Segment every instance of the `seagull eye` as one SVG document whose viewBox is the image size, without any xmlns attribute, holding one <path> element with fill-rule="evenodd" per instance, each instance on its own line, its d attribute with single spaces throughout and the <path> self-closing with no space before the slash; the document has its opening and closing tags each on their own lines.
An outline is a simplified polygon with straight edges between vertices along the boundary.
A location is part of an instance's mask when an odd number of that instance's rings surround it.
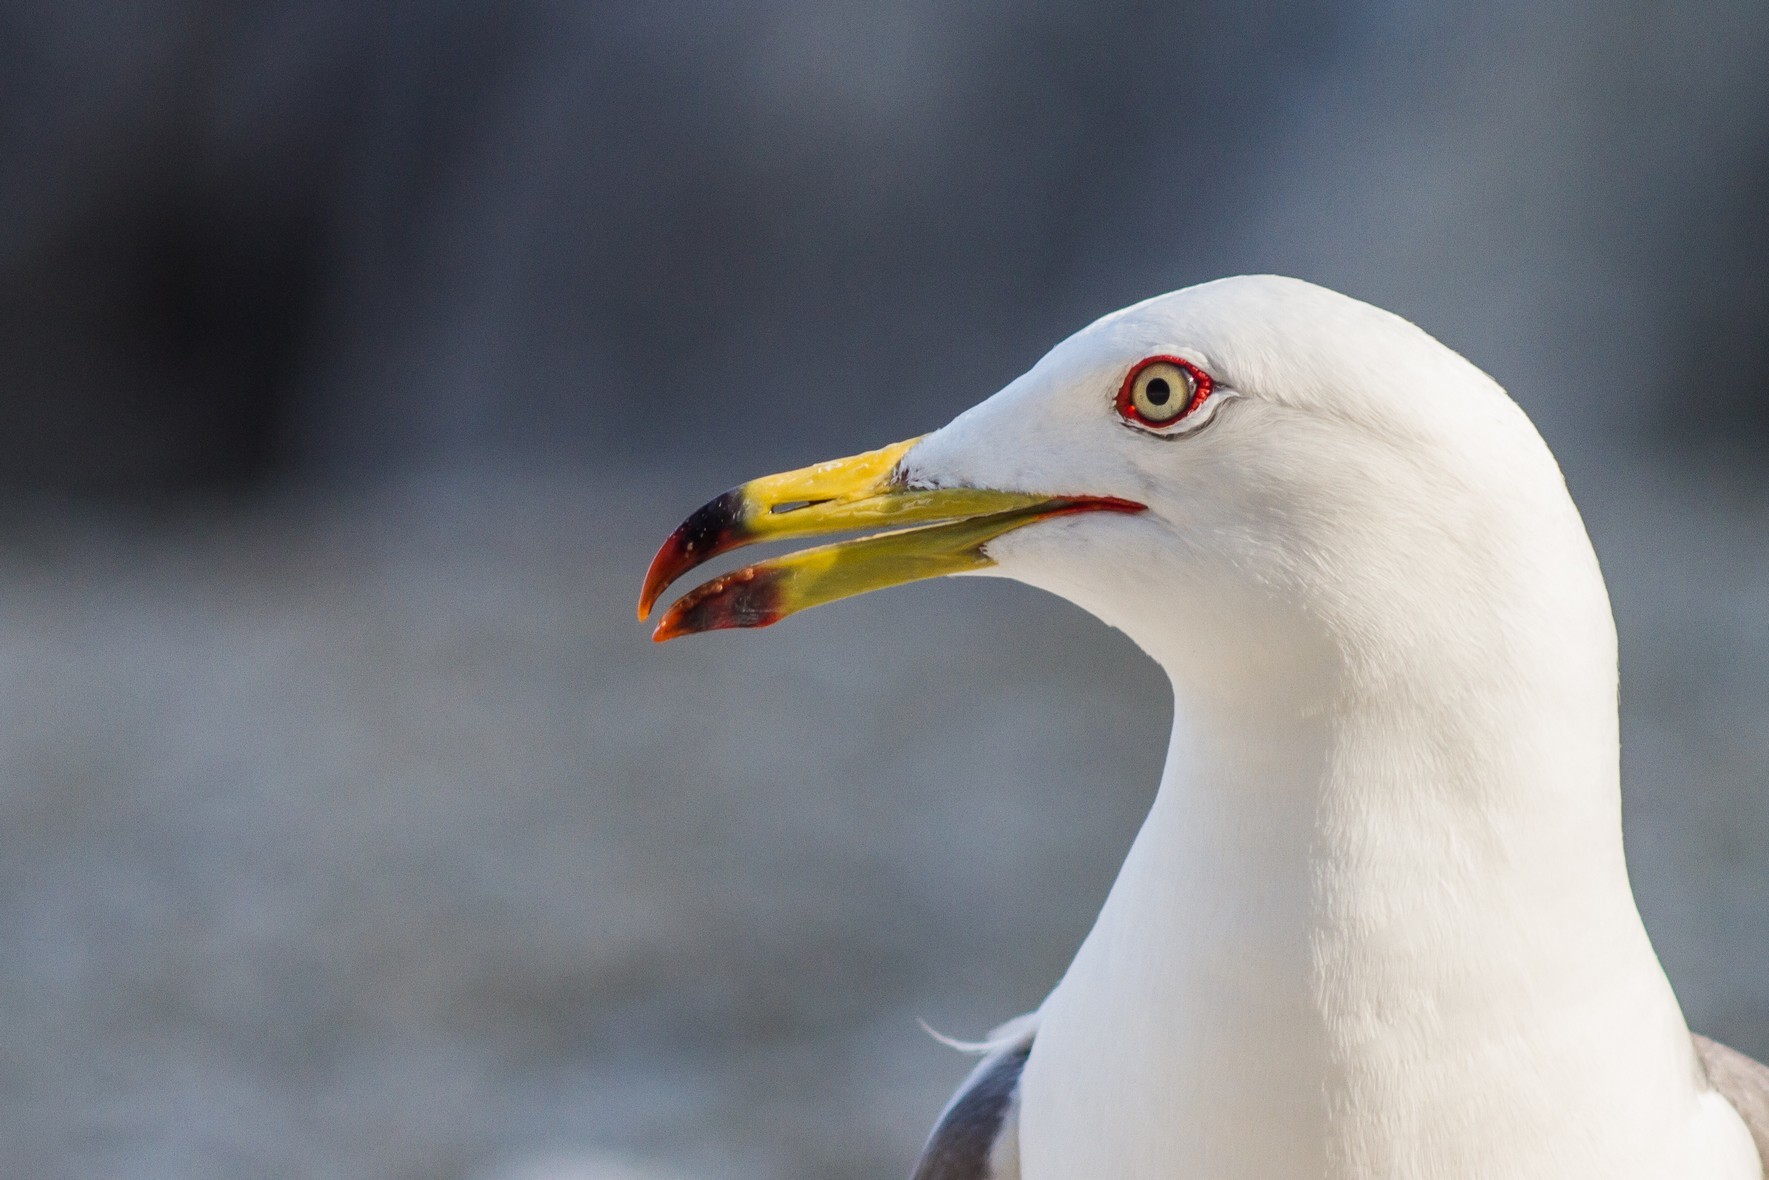
<svg viewBox="0 0 1769 1180">
<path fill-rule="evenodd" d="M 1182 420 L 1202 405 L 1209 395 L 1212 383 L 1208 375 L 1191 362 L 1173 356 L 1156 356 L 1144 359 L 1130 370 L 1118 395 L 1116 404 L 1119 413 L 1127 422 L 1145 429 L 1161 430 Z"/>
</svg>

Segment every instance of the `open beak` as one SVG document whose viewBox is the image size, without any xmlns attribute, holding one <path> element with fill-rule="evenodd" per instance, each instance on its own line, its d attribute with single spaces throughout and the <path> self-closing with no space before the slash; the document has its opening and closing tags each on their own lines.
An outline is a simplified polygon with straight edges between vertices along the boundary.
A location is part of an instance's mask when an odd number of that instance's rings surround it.
<svg viewBox="0 0 1769 1180">
<path fill-rule="evenodd" d="M 801 610 L 889 586 L 992 566 L 985 543 L 1010 531 L 1050 517 L 1092 511 L 1141 512 L 1145 505 L 1111 497 L 1053 497 L 1041 494 L 965 487 L 923 488 L 909 486 L 901 473 L 901 460 L 921 439 L 913 439 L 878 450 L 752 481 L 720 495 L 690 515 L 662 545 L 647 572 L 637 611 L 645 619 L 663 592 L 681 576 L 715 556 L 749 544 L 883 527 L 892 530 L 796 552 L 721 575 L 689 592 L 666 610 L 652 635 L 658 641 L 715 629 L 767 626 Z"/>
</svg>

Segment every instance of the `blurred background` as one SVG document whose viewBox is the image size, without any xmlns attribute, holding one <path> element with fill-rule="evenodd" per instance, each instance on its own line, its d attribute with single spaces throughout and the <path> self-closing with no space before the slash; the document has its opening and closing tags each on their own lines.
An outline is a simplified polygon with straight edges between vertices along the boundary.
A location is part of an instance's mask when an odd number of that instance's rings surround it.
<svg viewBox="0 0 1769 1180">
<path fill-rule="evenodd" d="M 1408 315 L 1504 381 L 1559 452 L 1609 572 L 1621 627 L 1629 850 L 1646 919 L 1696 1027 L 1769 1056 L 1769 92 L 1769 7 L 1757 0 L 1496 3 L 1473 14 L 1388 0 L 975 3 L 214 0 L 0 0 L 0 1152 L 0 1174 L 25 1177 L 655 1178 L 781 1180 L 901 1177 L 965 1064 L 914 1023 L 969 1037 L 1039 1002 L 1088 926 L 1153 790 L 1168 724 L 1165 683 L 1126 642 L 1062 603 L 989 581 L 920 586 L 815 612 L 768 633 L 653 647 L 629 613 L 650 550 L 691 507 L 739 479 L 920 433 L 996 389 L 1085 321 L 1146 295 L 1229 273 L 1276 270 L 1331 285 Z"/>
</svg>

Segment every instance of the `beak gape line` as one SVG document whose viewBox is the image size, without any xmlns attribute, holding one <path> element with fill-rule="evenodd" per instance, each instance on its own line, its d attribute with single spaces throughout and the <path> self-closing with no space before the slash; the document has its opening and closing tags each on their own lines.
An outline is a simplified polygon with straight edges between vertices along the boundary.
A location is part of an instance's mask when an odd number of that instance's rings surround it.
<svg viewBox="0 0 1769 1180">
<path fill-rule="evenodd" d="M 910 488 L 900 477 L 900 461 L 921 440 L 913 439 L 878 450 L 752 481 L 724 493 L 691 514 L 660 547 L 646 575 L 639 602 L 639 618 L 647 617 L 664 591 L 682 575 L 722 553 L 756 542 L 823 535 L 886 526 L 890 531 L 792 553 L 727 573 L 689 592 L 663 614 L 652 637 L 658 641 L 710 630 L 767 626 L 803 609 L 893 585 L 992 566 L 984 545 L 1005 533 L 1054 516 L 1097 511 L 1140 513 L 1145 505 L 1112 497 L 1047 495 L 966 487 Z"/>
</svg>

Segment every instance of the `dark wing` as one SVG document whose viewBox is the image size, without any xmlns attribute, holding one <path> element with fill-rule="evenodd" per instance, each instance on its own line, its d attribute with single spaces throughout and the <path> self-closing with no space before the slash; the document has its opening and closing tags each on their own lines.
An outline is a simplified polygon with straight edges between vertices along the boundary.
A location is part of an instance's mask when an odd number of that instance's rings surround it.
<svg viewBox="0 0 1769 1180">
<path fill-rule="evenodd" d="M 1765 1178 L 1769 1180 L 1769 1067 L 1735 1050 L 1696 1034 L 1694 1040 L 1699 1059 L 1711 1084 L 1738 1112 L 1749 1129 L 1765 1168 Z"/>
<path fill-rule="evenodd" d="M 1019 1082 L 1036 1034 L 1036 1014 L 1008 1024 L 988 1045 L 984 1057 L 942 1113 L 912 1175 L 912 1180 L 1019 1180 L 1018 1124 Z"/>
</svg>

